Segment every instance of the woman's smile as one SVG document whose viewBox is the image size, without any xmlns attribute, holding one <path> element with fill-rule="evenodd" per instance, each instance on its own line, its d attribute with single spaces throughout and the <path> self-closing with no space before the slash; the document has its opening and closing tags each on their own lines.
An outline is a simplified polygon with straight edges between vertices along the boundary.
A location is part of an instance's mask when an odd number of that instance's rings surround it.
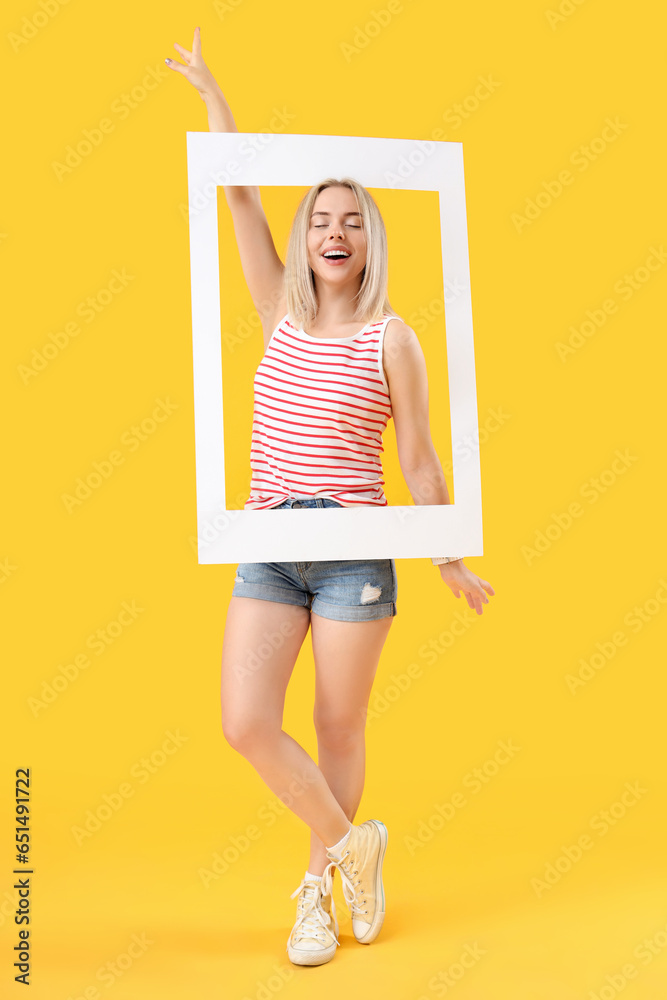
<svg viewBox="0 0 667 1000">
<path fill-rule="evenodd" d="M 351 256 L 350 252 L 346 249 L 341 247 L 335 247 L 333 248 L 327 248 L 322 255 L 327 264 L 331 266 L 339 266 L 347 262 Z"/>
</svg>

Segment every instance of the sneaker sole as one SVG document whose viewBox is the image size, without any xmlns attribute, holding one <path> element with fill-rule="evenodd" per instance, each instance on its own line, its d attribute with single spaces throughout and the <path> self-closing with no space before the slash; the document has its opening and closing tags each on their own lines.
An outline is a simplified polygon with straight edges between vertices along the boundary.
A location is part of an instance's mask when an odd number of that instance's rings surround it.
<svg viewBox="0 0 667 1000">
<path fill-rule="evenodd" d="M 288 947 L 287 951 L 289 959 L 294 965 L 315 966 L 327 963 L 334 957 L 337 945 L 333 944 L 333 951 L 331 948 L 320 951 L 300 951 Z"/>
<path fill-rule="evenodd" d="M 385 914 L 385 897 L 382 879 L 382 866 L 388 842 L 388 832 L 386 826 L 380 821 L 372 820 L 379 832 L 381 844 L 376 871 L 375 882 L 375 897 L 378 903 L 375 915 L 367 933 L 361 938 L 354 936 L 359 943 L 368 944 L 375 940 L 382 927 Z"/>
</svg>

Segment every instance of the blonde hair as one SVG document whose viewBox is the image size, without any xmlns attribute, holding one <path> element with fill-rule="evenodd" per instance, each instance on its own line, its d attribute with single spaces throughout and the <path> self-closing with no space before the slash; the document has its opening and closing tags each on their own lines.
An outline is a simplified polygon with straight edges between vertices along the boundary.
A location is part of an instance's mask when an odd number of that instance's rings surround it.
<svg viewBox="0 0 667 1000">
<path fill-rule="evenodd" d="M 314 204 L 320 192 L 330 187 L 346 187 L 353 191 L 362 220 L 366 238 L 367 255 L 360 288 L 357 296 L 357 305 L 354 318 L 364 323 L 377 322 L 387 313 L 396 316 L 389 302 L 387 293 L 388 275 L 388 246 L 385 226 L 378 206 L 368 191 L 356 180 L 347 177 L 340 180 L 329 178 L 313 186 L 304 197 L 298 207 L 291 227 L 287 251 L 284 279 L 287 308 L 290 322 L 296 326 L 305 328 L 315 321 L 318 309 L 314 277 L 308 261 L 307 235 Z"/>
</svg>

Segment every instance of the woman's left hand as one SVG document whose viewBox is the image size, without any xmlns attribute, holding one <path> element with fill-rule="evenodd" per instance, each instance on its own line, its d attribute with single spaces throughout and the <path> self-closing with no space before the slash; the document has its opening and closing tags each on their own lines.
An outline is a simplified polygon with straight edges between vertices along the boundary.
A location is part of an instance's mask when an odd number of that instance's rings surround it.
<svg viewBox="0 0 667 1000">
<path fill-rule="evenodd" d="M 488 581 L 482 579 L 472 572 L 464 565 L 463 560 L 457 560 L 451 563 L 439 564 L 440 573 L 442 578 L 452 591 L 455 597 L 459 598 L 462 592 L 465 596 L 470 608 L 474 609 L 479 616 L 483 611 L 482 605 L 489 603 L 486 593 L 495 595 L 494 589 Z"/>
</svg>

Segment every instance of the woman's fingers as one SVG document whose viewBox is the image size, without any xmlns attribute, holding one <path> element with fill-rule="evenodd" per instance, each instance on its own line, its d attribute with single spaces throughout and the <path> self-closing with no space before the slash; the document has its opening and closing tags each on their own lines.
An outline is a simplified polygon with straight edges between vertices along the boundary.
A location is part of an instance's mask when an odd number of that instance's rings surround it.
<svg viewBox="0 0 667 1000">
<path fill-rule="evenodd" d="M 174 43 L 174 47 L 180 54 L 187 64 L 190 64 L 192 57 L 192 53 L 188 50 L 181 46 L 177 43 Z"/>
<path fill-rule="evenodd" d="M 482 608 L 480 599 L 475 595 L 471 592 L 465 592 L 465 594 L 468 604 L 471 609 L 476 611 L 477 614 L 482 614 Z"/>
<path fill-rule="evenodd" d="M 483 614 L 483 605 L 489 603 L 489 599 L 484 593 L 482 589 L 478 587 L 461 587 L 460 585 L 454 590 L 452 586 L 452 590 L 456 597 L 460 597 L 461 593 L 465 596 L 468 606 L 478 614 Z"/>
<path fill-rule="evenodd" d="M 168 67 L 180 73 L 185 76 L 188 68 L 182 64 L 172 59 L 167 61 L 166 60 Z"/>
<path fill-rule="evenodd" d="M 177 43 L 174 43 L 174 47 L 188 64 L 195 63 L 201 58 L 201 45 L 200 41 L 199 28 L 196 27 L 193 40 L 192 51 L 186 49 Z"/>
<path fill-rule="evenodd" d="M 484 605 L 489 603 L 489 599 L 481 588 L 478 593 L 475 597 L 475 608 L 478 614 L 482 614 Z"/>
</svg>

